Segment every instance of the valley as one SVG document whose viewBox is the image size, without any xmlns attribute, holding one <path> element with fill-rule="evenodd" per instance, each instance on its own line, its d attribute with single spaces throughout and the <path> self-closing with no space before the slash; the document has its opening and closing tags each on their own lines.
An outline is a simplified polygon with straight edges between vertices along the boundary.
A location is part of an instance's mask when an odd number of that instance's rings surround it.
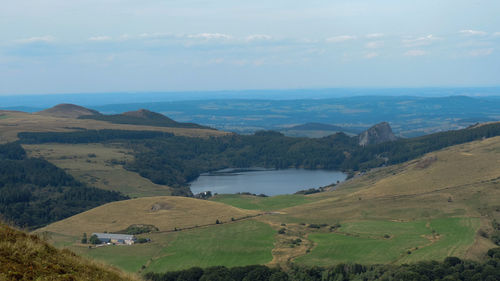
<svg viewBox="0 0 500 281">
<path fill-rule="evenodd" d="M 101 190 L 119 192 L 128 197 L 112 202 L 104 202 L 94 208 L 49 223 L 33 231 L 55 246 L 116 267 L 133 275 L 218 266 L 237 267 L 259 264 L 291 270 L 298 266 L 312 267 L 348 263 L 400 265 L 430 260 L 442 260 L 451 256 L 481 262 L 489 249 L 496 247 L 490 237 L 496 233 L 492 221 L 500 219 L 500 137 L 495 123 L 411 139 L 402 139 L 360 146 L 357 139 L 341 133 L 319 139 L 294 138 L 271 132 L 260 132 L 250 136 L 240 136 L 210 129 L 114 124 L 107 121 L 44 116 L 44 118 L 61 118 L 64 122 L 32 128 L 22 125 L 16 135 L 28 159 L 45 159 L 78 181 Z M 250 193 L 213 195 L 206 200 L 172 195 L 190 195 L 186 180 L 205 172 L 230 167 L 253 167 L 257 166 L 277 168 L 299 167 L 341 169 L 351 176 L 347 181 L 311 193 L 264 196 L 257 196 Z M 135 225 L 152 225 L 155 230 L 135 235 L 150 241 L 127 246 L 111 245 L 98 247 L 81 243 L 82 235 L 99 232 L 120 233 Z M 1 122 L 23 122 L 31 117 L 15 114 Z M 61 126 L 81 121 L 79 129 L 66 129 Z M 94 122 L 101 122 L 102 127 L 93 127 Z M 18 131 L 5 131 L 8 136 Z"/>
</svg>

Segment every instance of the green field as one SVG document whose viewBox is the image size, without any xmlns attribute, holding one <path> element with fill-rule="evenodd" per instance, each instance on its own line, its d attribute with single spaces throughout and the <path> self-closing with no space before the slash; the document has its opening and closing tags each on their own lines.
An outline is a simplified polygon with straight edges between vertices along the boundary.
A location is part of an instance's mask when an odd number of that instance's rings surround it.
<svg viewBox="0 0 500 281">
<path fill-rule="evenodd" d="M 268 225 L 264 223 L 255 221 L 248 221 L 244 222 L 217 226 L 174 234 L 173 239 L 169 246 L 162 251 L 160 258 L 154 260 L 147 269 L 149 271 L 163 271 L 189 268 L 195 266 L 206 267 L 218 265 L 223 265 L 229 267 L 256 264 L 264 264 L 272 260 L 271 251 L 273 247 L 275 231 Z"/>
<path fill-rule="evenodd" d="M 314 198 L 302 195 L 280 195 L 269 197 L 262 197 L 246 195 L 230 194 L 220 194 L 209 200 L 211 200 L 234 206 L 242 209 L 255 210 L 271 211 L 278 210 L 299 205 L 310 203 L 319 200 L 319 198 Z"/>
<path fill-rule="evenodd" d="M 316 233 L 308 236 L 317 245 L 310 253 L 297 259 L 298 263 L 310 265 L 329 265 L 341 262 L 353 262 L 365 264 L 386 263 L 402 263 L 430 259 L 440 260 L 451 255 L 463 255 L 468 247 L 473 243 L 476 230 L 479 225 L 479 220 L 470 218 L 449 218 L 427 221 L 402 222 L 382 221 L 367 221 L 347 223 L 340 228 L 338 233 Z"/>
<path fill-rule="evenodd" d="M 143 236 L 153 239 L 150 243 L 127 246 L 107 246 L 94 249 L 75 248 L 74 250 L 92 258 L 108 263 L 129 272 L 138 272 L 144 264 L 146 271 L 162 272 L 189 268 L 194 266 L 205 267 L 219 265 L 229 266 L 227 267 L 256 264 L 264 264 L 272 260 L 271 251 L 273 247 L 275 231 L 267 224 L 260 222 L 249 220 L 236 223 L 218 225 L 179 232 L 150 234 Z"/>
<path fill-rule="evenodd" d="M 478 230 L 480 223 L 479 219 L 473 218 L 444 218 L 430 221 L 430 227 L 440 234 L 440 239 L 431 246 L 422 248 L 407 256 L 398 261 L 401 263 L 406 263 L 424 260 L 441 260 L 449 256 L 456 256 L 460 257 L 464 256 L 468 248 L 473 244 L 476 232 Z"/>
</svg>

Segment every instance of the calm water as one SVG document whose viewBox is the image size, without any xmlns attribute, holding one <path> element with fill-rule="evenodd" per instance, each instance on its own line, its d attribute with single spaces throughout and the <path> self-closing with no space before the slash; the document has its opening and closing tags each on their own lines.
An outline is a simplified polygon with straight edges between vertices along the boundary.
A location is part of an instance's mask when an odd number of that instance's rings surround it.
<svg viewBox="0 0 500 281">
<path fill-rule="evenodd" d="M 311 188 L 317 188 L 341 181 L 345 180 L 347 174 L 337 171 L 315 170 L 293 169 L 287 169 L 283 170 L 247 171 L 233 173 L 217 173 L 209 175 L 205 174 L 200 176 L 197 180 L 191 182 L 191 189 L 194 194 L 206 191 L 222 194 L 229 193 L 248 192 L 258 194 L 263 193 L 267 195 L 292 194 L 300 190 Z"/>
</svg>

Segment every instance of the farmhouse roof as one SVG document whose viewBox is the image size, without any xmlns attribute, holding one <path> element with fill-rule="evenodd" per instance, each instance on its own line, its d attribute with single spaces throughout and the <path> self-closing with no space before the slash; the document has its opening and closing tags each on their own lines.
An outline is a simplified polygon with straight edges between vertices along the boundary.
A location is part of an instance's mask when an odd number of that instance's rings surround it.
<svg viewBox="0 0 500 281">
<path fill-rule="evenodd" d="M 109 239 L 116 239 L 129 240 L 133 240 L 135 239 L 134 235 L 119 234 L 105 233 L 93 233 L 93 235 L 96 235 L 100 240 L 100 238 Z"/>
</svg>

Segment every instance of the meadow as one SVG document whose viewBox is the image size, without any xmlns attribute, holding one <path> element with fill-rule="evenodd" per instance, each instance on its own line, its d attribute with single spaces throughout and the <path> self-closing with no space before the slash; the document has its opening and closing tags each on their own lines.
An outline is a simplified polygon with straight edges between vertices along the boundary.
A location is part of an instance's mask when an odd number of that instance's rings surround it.
<svg viewBox="0 0 500 281">
<path fill-rule="evenodd" d="M 469 245 L 473 244 L 475 233 L 479 225 L 478 219 L 460 218 L 449 218 L 427 221 L 400 222 L 388 221 L 365 221 L 345 223 L 336 233 L 313 233 L 308 236 L 316 245 L 310 253 L 297 259 L 297 263 L 308 265 L 318 265 L 323 266 L 345 262 L 353 262 L 365 264 L 392 263 L 407 263 L 425 260 L 441 260 L 448 256 L 463 256 Z"/>
<path fill-rule="evenodd" d="M 226 224 L 168 233 L 156 233 L 140 235 L 150 238 L 151 242 L 144 244 L 137 244 L 130 246 L 108 246 L 90 249 L 74 247 L 75 251 L 94 259 L 103 261 L 129 272 L 148 271 L 161 272 L 184 269 L 195 266 L 206 267 L 218 265 L 222 265 L 230 267 L 257 264 L 266 264 L 272 260 L 271 251 L 273 247 L 275 231 L 267 224 L 252 220 Z"/>
</svg>

